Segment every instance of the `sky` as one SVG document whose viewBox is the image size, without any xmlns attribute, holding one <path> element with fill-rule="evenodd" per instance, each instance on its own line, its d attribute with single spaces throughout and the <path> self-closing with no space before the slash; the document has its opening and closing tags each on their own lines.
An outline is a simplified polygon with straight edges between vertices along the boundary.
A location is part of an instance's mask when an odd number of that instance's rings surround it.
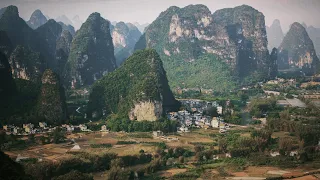
<svg viewBox="0 0 320 180">
<path fill-rule="evenodd" d="M 77 14 L 83 22 L 92 12 L 99 12 L 102 16 L 110 21 L 139 22 L 140 24 L 149 23 L 156 19 L 161 12 L 172 6 L 184 7 L 190 4 L 204 4 L 210 9 L 212 13 L 218 9 L 234 7 L 240 5 L 245 4 L 249 5 L 262 12 L 265 16 L 267 26 L 271 25 L 274 19 L 279 19 L 285 33 L 288 30 L 290 25 L 294 22 L 305 22 L 308 26 L 312 25 L 316 27 L 320 27 L 320 0 L 0 0 L 0 7 L 5 7 L 9 5 L 16 5 L 19 9 L 20 16 L 26 20 L 28 20 L 34 10 L 39 9 L 46 15 L 54 19 L 61 15 L 66 15 L 70 20 Z"/>
</svg>

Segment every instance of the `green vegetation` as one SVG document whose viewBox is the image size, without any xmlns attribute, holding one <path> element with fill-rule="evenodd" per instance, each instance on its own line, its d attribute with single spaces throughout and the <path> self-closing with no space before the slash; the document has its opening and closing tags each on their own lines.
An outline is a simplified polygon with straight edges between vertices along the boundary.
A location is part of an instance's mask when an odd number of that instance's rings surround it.
<svg viewBox="0 0 320 180">
<path fill-rule="evenodd" d="M 177 122 L 175 121 L 171 121 L 167 119 L 162 118 L 157 121 L 152 121 L 154 122 L 148 121 L 131 121 L 127 118 L 123 118 L 115 115 L 112 115 L 107 118 L 107 128 L 113 131 L 118 132 L 116 131 L 135 132 L 147 132 L 156 131 L 160 130 L 164 132 L 176 132 L 177 126 Z M 153 137 L 149 134 L 143 133 L 135 133 L 130 135 L 133 137 L 140 138 L 151 138 Z"/>
<path fill-rule="evenodd" d="M 42 121 L 46 122 L 50 125 L 58 125 L 67 119 L 66 112 L 64 89 L 60 86 L 58 76 L 50 70 L 46 70 L 44 74 L 42 79 L 44 83 L 29 81 L 28 80 L 16 79 L 14 80 L 15 86 L 12 90 L 12 97 L 6 105 L 6 109 L 1 109 L 3 112 L 0 118 L 3 125 L 8 123 L 10 124 L 21 125 L 25 123 L 30 123 L 37 124 Z"/>
<path fill-rule="evenodd" d="M 123 144 L 135 144 L 138 142 L 134 141 L 119 141 L 116 143 L 120 145 Z"/>
<path fill-rule="evenodd" d="M 101 116 L 104 109 L 107 113 L 107 114 L 114 113 L 124 116 L 128 116 L 128 112 L 133 108 L 134 104 L 143 101 L 162 101 L 162 106 L 165 108 L 173 108 L 179 104 L 174 98 L 167 81 L 165 72 L 162 66 L 162 62 L 159 56 L 155 50 L 146 50 L 142 51 L 138 51 L 128 58 L 120 68 L 104 77 L 93 85 L 92 91 L 89 98 L 88 109 L 88 115 L 96 114 Z"/>
<path fill-rule="evenodd" d="M 39 83 L 35 83 L 30 81 L 19 79 L 15 79 L 14 81 L 15 85 L 15 89 L 10 89 L 13 91 L 13 95 L 9 102 L 6 105 L 7 108 L 3 109 L 3 113 L 0 114 L 4 117 L 0 117 L 3 118 L 1 122 L 3 124 L 9 123 L 17 125 L 21 125 L 24 123 L 35 123 L 41 120 L 37 115 L 36 107 L 39 94 L 40 94 L 40 89 L 41 85 Z"/>
<path fill-rule="evenodd" d="M 192 88 L 197 87 L 205 89 L 212 89 L 216 92 L 226 92 L 234 90 L 236 87 L 237 80 L 232 75 L 230 68 L 217 57 L 213 55 L 205 55 L 200 57 L 192 62 L 179 61 L 179 62 L 171 60 L 171 57 L 164 58 L 164 67 L 168 73 L 168 77 L 171 87 Z"/>
<path fill-rule="evenodd" d="M 93 180 L 93 176 L 89 174 L 78 172 L 80 171 L 74 170 L 66 174 L 52 178 L 52 180 Z"/>
<path fill-rule="evenodd" d="M 0 162 L 1 160 L 0 167 L 0 179 L 9 179 L 7 178 L 14 180 L 12 179 L 27 180 L 31 180 L 32 178 L 25 173 L 23 167 L 19 164 L 14 161 L 8 156 L 1 151 L 0 152 Z"/>
<path fill-rule="evenodd" d="M 275 112 L 279 112 L 283 109 L 277 105 L 277 99 L 273 97 L 274 98 L 260 99 L 262 98 L 253 99 L 250 103 L 248 108 L 251 115 L 256 117 L 259 118 L 263 117 L 264 116 L 269 112 L 272 112 L 269 114 L 274 114 Z"/>
<path fill-rule="evenodd" d="M 60 160 L 56 163 L 44 161 L 45 162 L 31 163 L 24 163 L 25 170 L 27 174 L 31 175 L 34 179 L 55 179 L 70 178 L 74 174 L 76 178 L 83 173 L 84 177 L 93 178 L 88 173 L 105 171 L 109 169 L 111 174 L 115 167 L 127 167 L 142 164 L 148 163 L 152 161 L 152 156 L 149 154 L 141 153 L 138 155 L 118 157 L 116 154 L 105 153 L 101 153 L 97 154 L 84 152 L 78 152 L 73 155 L 69 158 Z"/>
<path fill-rule="evenodd" d="M 58 125 L 62 124 L 64 120 L 66 120 L 67 117 L 66 112 L 66 108 L 65 99 L 66 99 L 64 90 L 60 83 L 59 79 L 57 74 L 56 74 L 52 71 L 48 69 L 44 73 L 42 79 L 41 93 L 39 99 L 37 108 L 39 116 L 44 118 L 46 123 L 51 124 Z"/>
</svg>

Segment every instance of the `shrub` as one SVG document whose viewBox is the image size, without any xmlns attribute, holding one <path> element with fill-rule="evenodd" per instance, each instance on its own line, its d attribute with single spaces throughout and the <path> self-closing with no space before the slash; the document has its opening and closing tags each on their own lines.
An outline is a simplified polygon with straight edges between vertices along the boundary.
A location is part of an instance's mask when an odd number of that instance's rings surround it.
<svg viewBox="0 0 320 180">
<path fill-rule="evenodd" d="M 125 144 L 135 144 L 138 142 L 134 141 L 118 141 L 117 143 L 118 145 Z"/>
<path fill-rule="evenodd" d="M 238 157 L 245 157 L 249 156 L 249 155 L 251 151 L 251 149 L 249 148 L 235 148 L 237 149 L 232 149 L 231 148 L 230 153 L 233 158 Z"/>
<path fill-rule="evenodd" d="M 52 180 L 93 180 L 93 176 L 90 174 L 80 173 L 82 172 L 76 171 L 72 171 L 68 173 L 57 177 L 52 178 Z"/>
<path fill-rule="evenodd" d="M 107 143 L 105 144 L 90 144 L 90 147 L 93 148 L 110 148 L 113 146 L 111 144 Z"/>
</svg>

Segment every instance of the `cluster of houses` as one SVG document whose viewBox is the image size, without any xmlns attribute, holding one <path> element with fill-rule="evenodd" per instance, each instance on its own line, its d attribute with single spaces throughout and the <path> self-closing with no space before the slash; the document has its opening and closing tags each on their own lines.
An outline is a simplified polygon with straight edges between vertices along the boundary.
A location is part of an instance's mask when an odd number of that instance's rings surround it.
<svg viewBox="0 0 320 180">
<path fill-rule="evenodd" d="M 181 126 L 177 130 L 179 133 L 190 132 L 189 129 L 191 127 L 203 128 L 207 129 L 212 127 L 213 128 L 217 128 L 224 129 L 219 131 L 222 133 L 226 132 L 225 126 L 226 127 L 230 127 L 226 125 L 225 124 L 223 118 L 220 117 L 221 116 L 223 112 L 223 108 L 216 101 L 212 102 L 197 100 L 185 100 L 180 102 L 190 111 L 184 110 L 176 112 L 170 112 L 167 117 L 171 120 L 175 120 L 180 122 Z M 211 118 L 210 116 L 203 115 L 204 111 L 210 107 L 214 107 L 217 109 L 217 113 L 219 117 L 216 117 Z"/>
<path fill-rule="evenodd" d="M 35 127 L 35 125 L 30 123 L 28 124 L 24 124 L 23 123 L 22 128 L 14 125 L 3 125 L 3 129 L 9 136 L 9 134 L 18 135 L 25 135 L 32 134 L 45 133 L 52 132 L 58 127 L 51 127 L 46 124 L 48 123 L 43 122 L 39 122 L 39 126 L 37 127 Z M 64 124 L 59 127 L 63 130 L 70 133 L 75 131 L 78 132 L 82 131 L 83 132 L 89 132 L 91 131 L 86 125 L 82 124 L 76 126 Z"/>
</svg>

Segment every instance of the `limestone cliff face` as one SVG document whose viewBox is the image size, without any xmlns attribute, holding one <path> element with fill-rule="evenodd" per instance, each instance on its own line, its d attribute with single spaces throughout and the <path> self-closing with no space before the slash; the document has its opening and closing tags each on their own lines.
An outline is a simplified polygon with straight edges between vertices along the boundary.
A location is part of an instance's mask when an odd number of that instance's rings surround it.
<svg viewBox="0 0 320 180">
<path fill-rule="evenodd" d="M 289 31 L 284 38 L 279 48 L 279 59 L 278 63 L 279 65 L 279 69 L 301 69 L 305 73 L 310 75 L 318 72 L 319 66 L 319 60 L 316 54 L 313 43 L 309 36 L 306 30 L 301 24 L 296 22 L 292 24 Z"/>
<path fill-rule="evenodd" d="M 127 58 L 133 53 L 134 47 L 136 43 L 139 39 L 141 35 L 141 34 L 137 27 L 132 24 L 129 23 L 119 22 L 113 28 L 111 33 L 113 40 L 114 47 L 114 51 L 118 66 Z"/>
<path fill-rule="evenodd" d="M 284 34 L 281 27 L 280 21 L 277 19 L 273 21 L 272 25 L 268 28 L 267 27 L 268 44 L 268 48 L 270 51 L 274 48 L 278 48 L 280 45 L 284 37 Z"/>
<path fill-rule="evenodd" d="M 29 48 L 26 48 L 22 46 L 17 46 L 11 54 L 9 61 L 12 69 L 12 74 L 14 78 L 24 79 L 27 80 L 36 81 L 40 79 L 42 74 L 43 73 L 46 66 L 45 65 L 40 59 L 40 54 L 33 51 Z"/>
<path fill-rule="evenodd" d="M 142 121 L 144 120 L 155 121 L 161 117 L 163 113 L 162 104 L 161 102 L 157 101 L 145 101 L 147 102 L 142 102 L 136 103 L 129 113 L 129 119 L 132 120 Z"/>
<path fill-rule="evenodd" d="M 99 13 L 94 13 L 89 16 L 87 20 L 81 27 L 77 32 L 72 43 L 68 60 L 65 71 L 66 77 L 66 85 L 73 88 L 90 85 L 107 73 L 111 72 L 117 67 L 114 55 L 114 49 L 110 32 L 110 26 L 109 22 L 101 17 Z"/>
<path fill-rule="evenodd" d="M 33 29 L 36 29 L 41 26 L 45 24 L 48 20 L 47 19 L 40 10 L 37 10 L 33 12 L 29 20 L 28 22 L 27 20 L 27 24 Z"/>
<path fill-rule="evenodd" d="M 46 122 L 53 125 L 58 125 L 62 123 L 67 118 L 66 109 L 65 97 L 64 90 L 59 81 L 59 78 L 57 74 L 56 74 L 51 70 L 47 69 L 43 74 L 41 81 L 41 83 L 42 81 L 41 92 L 38 103 L 38 112 L 39 116 L 45 118 Z"/>
<path fill-rule="evenodd" d="M 263 14 L 250 6 L 243 5 L 230 9 L 224 9 L 216 11 L 213 15 L 214 21 L 218 24 L 226 27 L 229 37 L 229 39 L 235 43 L 237 47 L 236 50 L 239 53 L 236 57 L 236 65 L 240 76 L 248 76 L 254 72 L 258 72 L 261 77 L 267 77 L 269 67 L 267 66 L 269 62 L 269 53 L 267 48 L 267 44 L 268 44 L 265 26 L 265 19 Z"/>
<path fill-rule="evenodd" d="M 144 34 L 136 44 L 136 49 L 155 48 L 162 58 L 170 80 L 174 80 L 179 75 L 176 67 L 182 64 L 196 62 L 202 55 L 212 54 L 218 56 L 223 63 L 227 64 L 234 76 L 241 78 L 252 76 L 258 76 L 261 78 L 268 78 L 269 67 L 267 67 L 270 59 L 267 47 L 267 40 L 264 15 L 260 12 L 249 6 L 244 5 L 233 8 L 219 10 L 212 14 L 206 6 L 202 5 L 190 5 L 184 8 L 172 7 L 161 13 L 159 17 L 147 28 Z M 184 81 L 174 83 L 183 86 Z M 204 84 L 198 84 L 199 88 Z"/>
<path fill-rule="evenodd" d="M 118 69 L 113 72 L 108 74 L 94 84 L 90 94 L 87 112 L 90 117 L 93 113 L 101 116 L 105 111 L 107 114 L 116 113 L 122 116 L 127 116 L 132 120 L 137 120 L 141 121 L 144 120 L 155 121 L 167 111 L 176 109 L 179 107 L 179 103 L 175 99 L 169 87 L 165 72 L 162 66 L 162 62 L 159 56 L 155 50 L 147 49 L 149 50 L 138 51 L 128 58 Z"/>
</svg>

